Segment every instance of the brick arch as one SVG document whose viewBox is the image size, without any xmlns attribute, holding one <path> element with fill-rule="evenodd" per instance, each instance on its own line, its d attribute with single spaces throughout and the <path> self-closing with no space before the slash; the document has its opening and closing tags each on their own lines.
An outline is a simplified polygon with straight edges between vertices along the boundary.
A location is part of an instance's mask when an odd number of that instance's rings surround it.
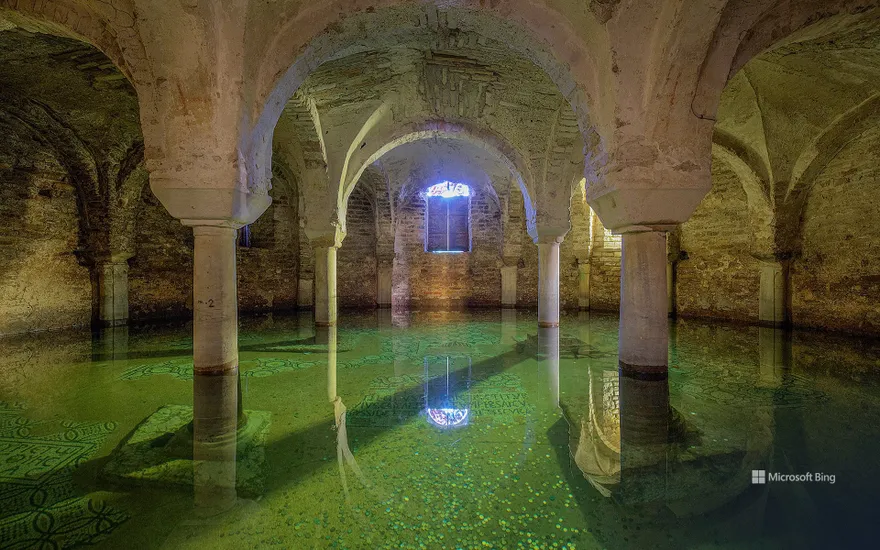
<svg viewBox="0 0 880 550">
<path fill-rule="evenodd" d="M 523 196 L 528 219 L 533 221 L 535 217 L 534 197 L 534 185 L 531 173 L 525 160 L 517 150 L 494 132 L 465 123 L 455 123 L 444 121 L 422 121 L 403 124 L 388 129 L 380 135 L 371 137 L 370 142 L 375 144 L 369 155 L 346 171 L 340 184 L 338 205 L 340 218 L 344 220 L 345 209 L 349 196 L 366 168 L 394 149 L 404 144 L 434 138 L 464 141 L 482 149 L 489 153 L 509 169 L 518 184 Z"/>
<path fill-rule="evenodd" d="M 0 20 L 5 20 L 28 31 L 70 38 L 90 44 L 105 54 L 128 80 L 134 84 L 147 81 L 146 74 L 141 74 L 142 70 L 146 71 L 146 63 L 140 63 L 131 58 L 144 54 L 144 49 L 139 37 L 134 29 L 134 6 L 127 11 L 114 2 L 112 7 L 107 3 L 107 13 L 103 14 L 93 7 L 76 0 L 55 0 L 51 2 L 25 2 L 18 0 L 0 0 Z"/>
<path fill-rule="evenodd" d="M 697 117 L 714 118 L 723 91 L 730 79 L 752 59 L 767 50 L 791 40 L 797 35 L 822 22 L 835 18 L 856 18 L 878 8 L 878 1 L 872 0 L 729 0 L 724 7 L 699 75 L 699 80 L 691 109 Z M 841 19 L 840 25 L 846 26 L 847 22 Z"/>
<path fill-rule="evenodd" d="M 260 55 L 256 78 L 257 112 L 254 117 L 255 144 L 260 142 L 259 136 L 271 134 L 289 99 L 317 66 L 338 56 L 374 49 L 383 37 L 393 36 L 397 44 L 401 43 L 400 28 L 415 15 L 420 15 L 431 25 L 443 12 L 436 7 L 450 4 L 438 0 L 417 5 L 408 0 L 380 0 L 367 3 L 354 0 L 333 0 L 317 3 L 311 8 L 287 17 L 279 16 L 279 22 Z M 461 24 L 473 24 L 471 31 L 506 45 L 515 53 L 533 62 L 547 74 L 570 104 L 585 142 L 591 142 L 594 131 L 588 117 L 590 98 L 598 97 L 598 77 L 592 56 L 567 19 L 541 2 L 534 0 L 499 0 L 489 4 L 480 0 L 459 0 L 451 10 L 458 10 Z M 406 31 L 415 35 L 424 33 L 424 28 L 414 26 Z M 382 28 L 382 33 L 369 31 Z"/>
</svg>

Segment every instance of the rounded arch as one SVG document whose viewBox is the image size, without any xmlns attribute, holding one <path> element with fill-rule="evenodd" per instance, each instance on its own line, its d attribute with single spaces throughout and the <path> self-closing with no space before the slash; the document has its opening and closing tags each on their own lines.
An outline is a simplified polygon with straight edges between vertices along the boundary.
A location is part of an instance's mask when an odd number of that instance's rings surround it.
<svg viewBox="0 0 880 550">
<path fill-rule="evenodd" d="M 405 42 L 406 37 L 424 35 L 426 26 L 446 32 L 469 31 L 507 46 L 513 52 L 532 62 L 549 76 L 574 111 L 585 143 L 589 143 L 594 132 L 588 117 L 590 100 L 598 96 L 598 89 L 587 89 L 598 86 L 597 70 L 587 45 L 574 29 L 594 23 L 594 19 L 585 16 L 579 27 L 543 3 L 530 0 L 497 0 L 488 7 L 481 0 L 460 0 L 452 7 L 438 0 L 415 5 L 405 0 L 381 0 L 352 15 L 343 16 L 354 7 L 342 0 L 319 2 L 311 9 L 279 19 L 278 25 L 259 54 L 255 78 L 257 83 L 254 143 L 258 143 L 271 134 L 288 101 L 316 67 L 332 59 L 365 51 L 377 46 L 391 46 Z M 383 29 L 382 33 L 368 32 L 378 28 Z"/>
<path fill-rule="evenodd" d="M 6 20 L 11 26 L 20 27 L 31 32 L 53 35 L 77 40 L 90 44 L 106 55 L 127 79 L 134 84 L 137 80 L 136 69 L 126 58 L 125 52 L 143 52 L 144 49 L 134 29 L 134 14 L 107 4 L 108 14 L 101 14 L 95 8 L 73 0 L 59 0 L 51 2 L 19 2 L 15 0 L 0 0 L 0 25 Z M 120 33 L 118 29 L 126 29 Z"/>
<path fill-rule="evenodd" d="M 362 159 L 351 166 L 340 183 L 338 205 L 340 220 L 344 220 L 349 196 L 366 168 L 383 157 L 387 153 L 407 143 L 436 138 L 463 141 L 484 150 L 508 168 L 516 180 L 523 195 L 527 219 L 534 219 L 534 185 L 531 173 L 525 160 L 515 148 L 502 138 L 493 132 L 464 122 L 451 122 L 438 120 L 405 123 L 389 129 L 381 134 L 371 138 L 371 142 L 380 144 Z"/>
</svg>

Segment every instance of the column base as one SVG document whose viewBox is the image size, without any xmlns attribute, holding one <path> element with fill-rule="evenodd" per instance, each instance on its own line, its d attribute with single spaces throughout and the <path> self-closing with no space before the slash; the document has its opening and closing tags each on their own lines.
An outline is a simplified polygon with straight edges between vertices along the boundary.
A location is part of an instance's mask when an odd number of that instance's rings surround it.
<svg viewBox="0 0 880 550">
<path fill-rule="evenodd" d="M 315 326 L 324 328 L 336 326 L 336 322 L 315 321 Z"/>
<path fill-rule="evenodd" d="M 559 322 L 541 321 L 539 321 L 538 324 L 539 328 L 558 328 L 559 326 Z"/>
<path fill-rule="evenodd" d="M 124 326 L 128 325 L 128 321 L 127 317 L 126 319 L 120 319 L 104 320 L 100 319 L 95 322 L 96 328 L 110 328 Z"/>
<path fill-rule="evenodd" d="M 657 381 L 668 379 L 668 365 L 655 366 L 632 365 L 619 360 L 619 374 L 625 377 L 638 380 Z"/>
</svg>

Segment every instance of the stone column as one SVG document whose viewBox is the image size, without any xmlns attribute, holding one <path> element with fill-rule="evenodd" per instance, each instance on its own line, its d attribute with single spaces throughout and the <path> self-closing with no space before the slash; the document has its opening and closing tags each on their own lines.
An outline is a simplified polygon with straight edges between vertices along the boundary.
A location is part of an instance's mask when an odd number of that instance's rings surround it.
<svg viewBox="0 0 880 550">
<path fill-rule="evenodd" d="M 787 314 L 789 283 L 788 261 L 770 261 L 762 260 L 760 265 L 759 320 L 761 324 L 776 326 L 787 324 L 789 320 Z"/>
<path fill-rule="evenodd" d="M 316 246 L 314 250 L 315 254 L 315 325 L 320 326 L 335 326 L 337 321 L 336 266 L 337 248 L 333 246 Z"/>
<path fill-rule="evenodd" d="M 578 262 L 578 300 L 579 310 L 586 311 L 590 309 L 590 288 L 591 266 L 589 260 L 583 261 L 584 260 Z"/>
<path fill-rule="evenodd" d="M 394 257 L 380 256 L 377 260 L 378 265 L 377 274 L 377 304 L 379 308 L 390 308 L 392 305 L 392 288 L 393 266 Z"/>
<path fill-rule="evenodd" d="M 541 238 L 539 235 L 538 244 L 538 261 L 539 265 L 538 320 L 539 327 L 558 327 L 560 315 L 560 290 L 559 273 L 560 247 L 563 237 Z"/>
<path fill-rule="evenodd" d="M 128 323 L 128 263 L 126 258 L 122 260 L 110 260 L 96 264 L 98 299 L 98 321 L 101 327 L 110 327 L 124 325 Z"/>
<path fill-rule="evenodd" d="M 622 237 L 619 345 L 619 359 L 621 372 L 628 372 L 650 376 L 666 376 L 668 368 L 668 345 L 666 236 L 663 231 L 625 232 Z"/>
<path fill-rule="evenodd" d="M 196 505 L 211 510 L 229 509 L 235 502 L 235 444 L 239 412 L 237 317 L 236 236 L 237 226 L 228 222 L 219 222 L 215 225 L 194 225 L 194 291 L 193 357 L 194 365 L 193 414 L 194 459 L 199 466 L 194 473 Z"/>
<path fill-rule="evenodd" d="M 515 308 L 517 303 L 517 280 L 518 258 L 514 259 L 504 260 L 504 264 L 501 268 L 501 302 L 502 308 Z"/>
</svg>

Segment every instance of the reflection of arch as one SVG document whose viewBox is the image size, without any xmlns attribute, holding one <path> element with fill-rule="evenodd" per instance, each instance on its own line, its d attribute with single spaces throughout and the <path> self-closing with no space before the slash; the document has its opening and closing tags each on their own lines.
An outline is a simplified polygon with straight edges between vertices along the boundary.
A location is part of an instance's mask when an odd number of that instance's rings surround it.
<svg viewBox="0 0 880 550">
<path fill-rule="evenodd" d="M 516 179 L 523 194 L 528 219 L 534 219 L 534 205 L 530 190 L 533 186 L 531 174 L 525 161 L 516 149 L 495 133 L 464 122 L 450 122 L 434 120 L 404 124 L 388 130 L 382 134 L 370 138 L 369 143 L 373 145 L 369 152 L 361 156 L 362 160 L 356 163 L 344 172 L 339 191 L 339 203 L 340 219 L 344 220 L 348 198 L 366 168 L 394 149 L 404 144 L 434 138 L 464 141 L 486 151 L 508 168 Z"/>
<path fill-rule="evenodd" d="M 339 0 L 316 3 L 295 15 L 277 17 L 278 23 L 259 58 L 264 60 L 256 74 L 258 104 L 262 110 L 256 115 L 255 133 L 270 134 L 290 98 L 315 68 L 332 59 L 374 49 L 376 44 L 391 46 L 404 43 L 411 37 L 425 35 L 424 21 L 430 28 L 453 24 L 456 31 L 474 32 L 505 45 L 515 53 L 531 61 L 548 75 L 576 113 L 579 128 L 584 136 L 592 133 L 587 120 L 587 95 L 581 87 L 584 82 L 596 87 L 599 81 L 593 59 L 582 41 L 570 39 L 577 35 L 570 21 L 545 5 L 528 0 L 498 0 L 488 9 L 482 0 L 466 0 L 456 3 L 464 7 L 447 8 L 440 12 L 434 5 L 404 6 L 403 0 L 382 0 L 372 3 L 370 9 L 342 18 L 352 8 Z M 382 33 L 371 33 L 369 29 L 382 29 Z M 592 97 L 598 97 L 598 90 L 593 90 Z"/>
</svg>

